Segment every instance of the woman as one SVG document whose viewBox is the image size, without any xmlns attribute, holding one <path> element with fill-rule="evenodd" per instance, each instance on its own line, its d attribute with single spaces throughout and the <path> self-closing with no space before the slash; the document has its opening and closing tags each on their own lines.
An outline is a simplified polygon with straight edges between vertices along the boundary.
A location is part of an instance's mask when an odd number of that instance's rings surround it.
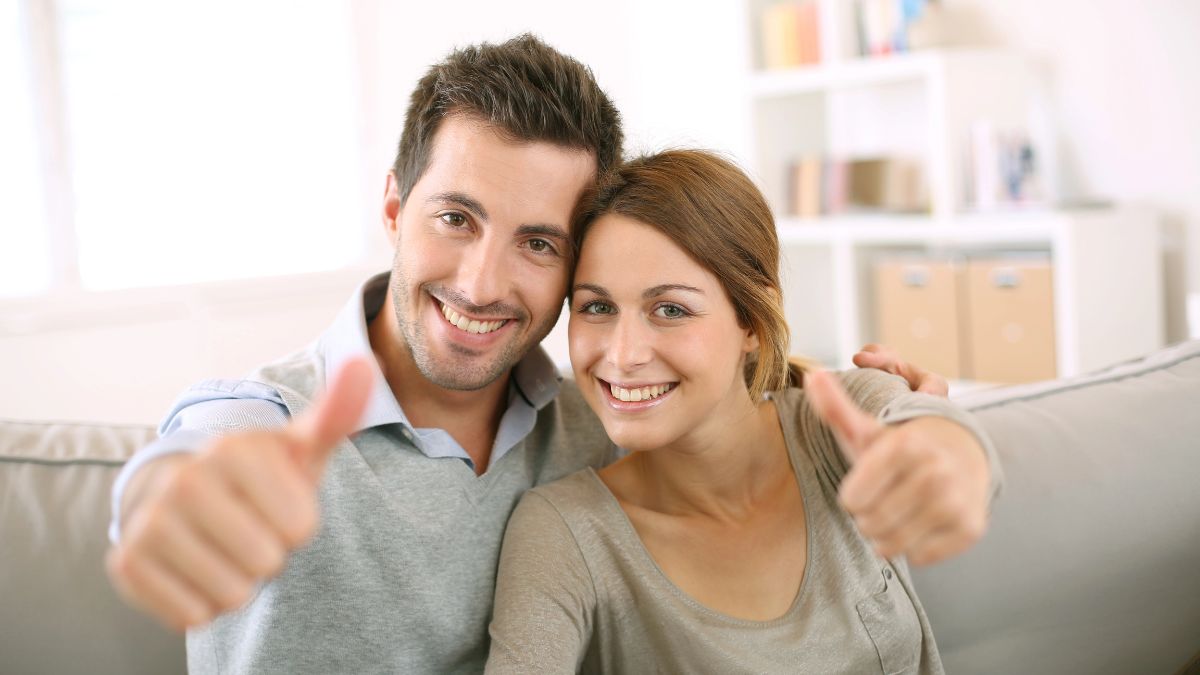
<svg viewBox="0 0 1200 675">
<path fill-rule="evenodd" d="M 787 359 L 788 334 L 782 311 L 777 238 L 769 209 L 753 184 L 734 166 L 706 152 L 672 151 L 636 160 L 621 168 L 590 197 L 572 232 L 579 258 L 571 288 L 570 351 L 577 383 L 614 442 L 631 453 L 600 471 L 585 470 L 526 494 L 510 520 L 500 561 L 488 672 L 941 672 L 939 656 L 901 555 L 925 563 L 959 552 L 982 534 L 996 475 L 992 457 L 968 429 L 971 420 L 942 399 L 911 393 L 902 379 L 869 369 L 845 373 L 840 384 L 823 372 L 803 373 Z"/>
</svg>

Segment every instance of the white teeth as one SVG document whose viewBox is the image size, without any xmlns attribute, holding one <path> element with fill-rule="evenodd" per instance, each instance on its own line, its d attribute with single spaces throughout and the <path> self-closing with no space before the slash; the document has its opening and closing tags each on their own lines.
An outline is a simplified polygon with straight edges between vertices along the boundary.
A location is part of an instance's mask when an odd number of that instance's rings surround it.
<svg viewBox="0 0 1200 675">
<path fill-rule="evenodd" d="M 497 321 L 484 321 L 472 320 L 462 316 L 454 310 L 445 304 L 441 306 L 443 314 L 449 323 L 464 331 L 475 334 L 482 334 L 491 332 L 498 329 L 505 323 L 503 320 Z"/>
<path fill-rule="evenodd" d="M 647 401 L 662 395 L 671 389 L 671 385 L 666 384 L 662 385 L 647 386 L 639 388 L 627 389 L 610 383 L 610 391 L 613 397 L 625 402 L 634 402 Z"/>
</svg>

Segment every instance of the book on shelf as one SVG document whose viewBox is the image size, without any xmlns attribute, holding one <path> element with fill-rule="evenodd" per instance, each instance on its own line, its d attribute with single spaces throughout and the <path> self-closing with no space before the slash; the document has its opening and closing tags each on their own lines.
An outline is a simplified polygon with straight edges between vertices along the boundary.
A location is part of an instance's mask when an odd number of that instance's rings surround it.
<svg viewBox="0 0 1200 675">
<path fill-rule="evenodd" d="M 802 218 L 813 218 L 823 215 L 839 215 L 851 211 L 869 211 L 883 213 L 916 213 L 929 211 L 929 197 L 925 182 L 923 165 L 917 161 L 899 157 L 846 159 L 805 156 L 788 166 L 786 215 Z"/>
<path fill-rule="evenodd" d="M 820 59 L 820 45 L 818 8 L 816 0 L 788 1 L 771 4 L 761 14 L 762 45 L 762 62 L 765 69 L 783 69 L 819 63 Z"/>
<path fill-rule="evenodd" d="M 934 0 L 857 0 L 855 6 L 855 25 L 858 44 L 857 52 L 859 56 L 877 56 L 910 51 L 910 32 L 913 26 L 925 11 L 928 5 L 934 4 Z"/>
</svg>

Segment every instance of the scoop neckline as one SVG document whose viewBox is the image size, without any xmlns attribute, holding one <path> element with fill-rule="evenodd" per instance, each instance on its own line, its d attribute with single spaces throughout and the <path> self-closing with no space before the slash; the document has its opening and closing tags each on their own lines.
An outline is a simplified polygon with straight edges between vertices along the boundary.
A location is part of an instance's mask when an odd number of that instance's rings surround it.
<svg viewBox="0 0 1200 675">
<path fill-rule="evenodd" d="M 805 483 L 800 474 L 792 450 L 792 434 L 782 417 L 781 407 L 773 396 L 769 398 L 775 406 L 776 414 L 782 430 L 793 476 L 800 491 L 804 513 L 806 558 L 800 586 L 788 609 L 778 617 L 766 620 L 758 620 L 739 618 L 707 606 L 679 587 L 662 569 L 650 553 L 617 498 L 599 476 L 594 467 L 587 467 L 587 473 L 603 495 L 607 507 L 614 510 L 623 533 L 633 544 L 632 548 L 645 565 L 651 568 L 658 579 L 671 593 L 696 610 L 712 618 L 741 627 L 772 627 L 789 622 L 805 603 L 811 578 L 814 574 L 814 551 L 808 493 Z"/>
</svg>

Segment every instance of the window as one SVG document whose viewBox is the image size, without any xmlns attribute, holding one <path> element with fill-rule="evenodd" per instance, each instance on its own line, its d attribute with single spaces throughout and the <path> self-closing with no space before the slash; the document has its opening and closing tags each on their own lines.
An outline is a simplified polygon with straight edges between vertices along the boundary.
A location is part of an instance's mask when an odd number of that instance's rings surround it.
<svg viewBox="0 0 1200 675">
<path fill-rule="evenodd" d="M 347 3 L 272 0 L 165 3 L 142 0 L 39 0 L 53 5 L 56 19 L 43 36 L 35 29 L 29 39 L 57 46 L 55 66 L 61 85 L 64 155 L 71 246 L 52 249 L 52 256 L 69 255 L 83 290 L 105 290 L 330 270 L 359 262 L 364 250 L 359 97 L 352 29 Z M 12 235 L 6 227 L 0 245 L 8 251 L 10 237 L 19 236 L 24 250 L 46 249 L 49 227 L 33 206 L 17 206 L 26 210 L 13 217 L 36 223 L 22 234 Z M 42 267 L 18 273 L 26 290 L 44 288 L 51 266 L 46 255 L 3 253 Z M 4 167 L 6 184 L 38 161 L 16 154 Z M 4 134 L 33 137 L 19 122 L 3 118 Z M 0 272 L 3 288 L 18 288 L 6 269 Z M 37 202 L 37 188 L 18 183 L 31 202 Z"/>
<path fill-rule="evenodd" d="M 26 30 L 26 18 L 16 0 L 0 0 L 0 96 L 6 103 L 0 106 L 0 184 L 0 296 L 28 295 L 47 290 L 51 281 L 51 263 L 42 178 L 42 165 L 36 143 L 37 129 L 34 123 L 34 100 Z"/>
</svg>

